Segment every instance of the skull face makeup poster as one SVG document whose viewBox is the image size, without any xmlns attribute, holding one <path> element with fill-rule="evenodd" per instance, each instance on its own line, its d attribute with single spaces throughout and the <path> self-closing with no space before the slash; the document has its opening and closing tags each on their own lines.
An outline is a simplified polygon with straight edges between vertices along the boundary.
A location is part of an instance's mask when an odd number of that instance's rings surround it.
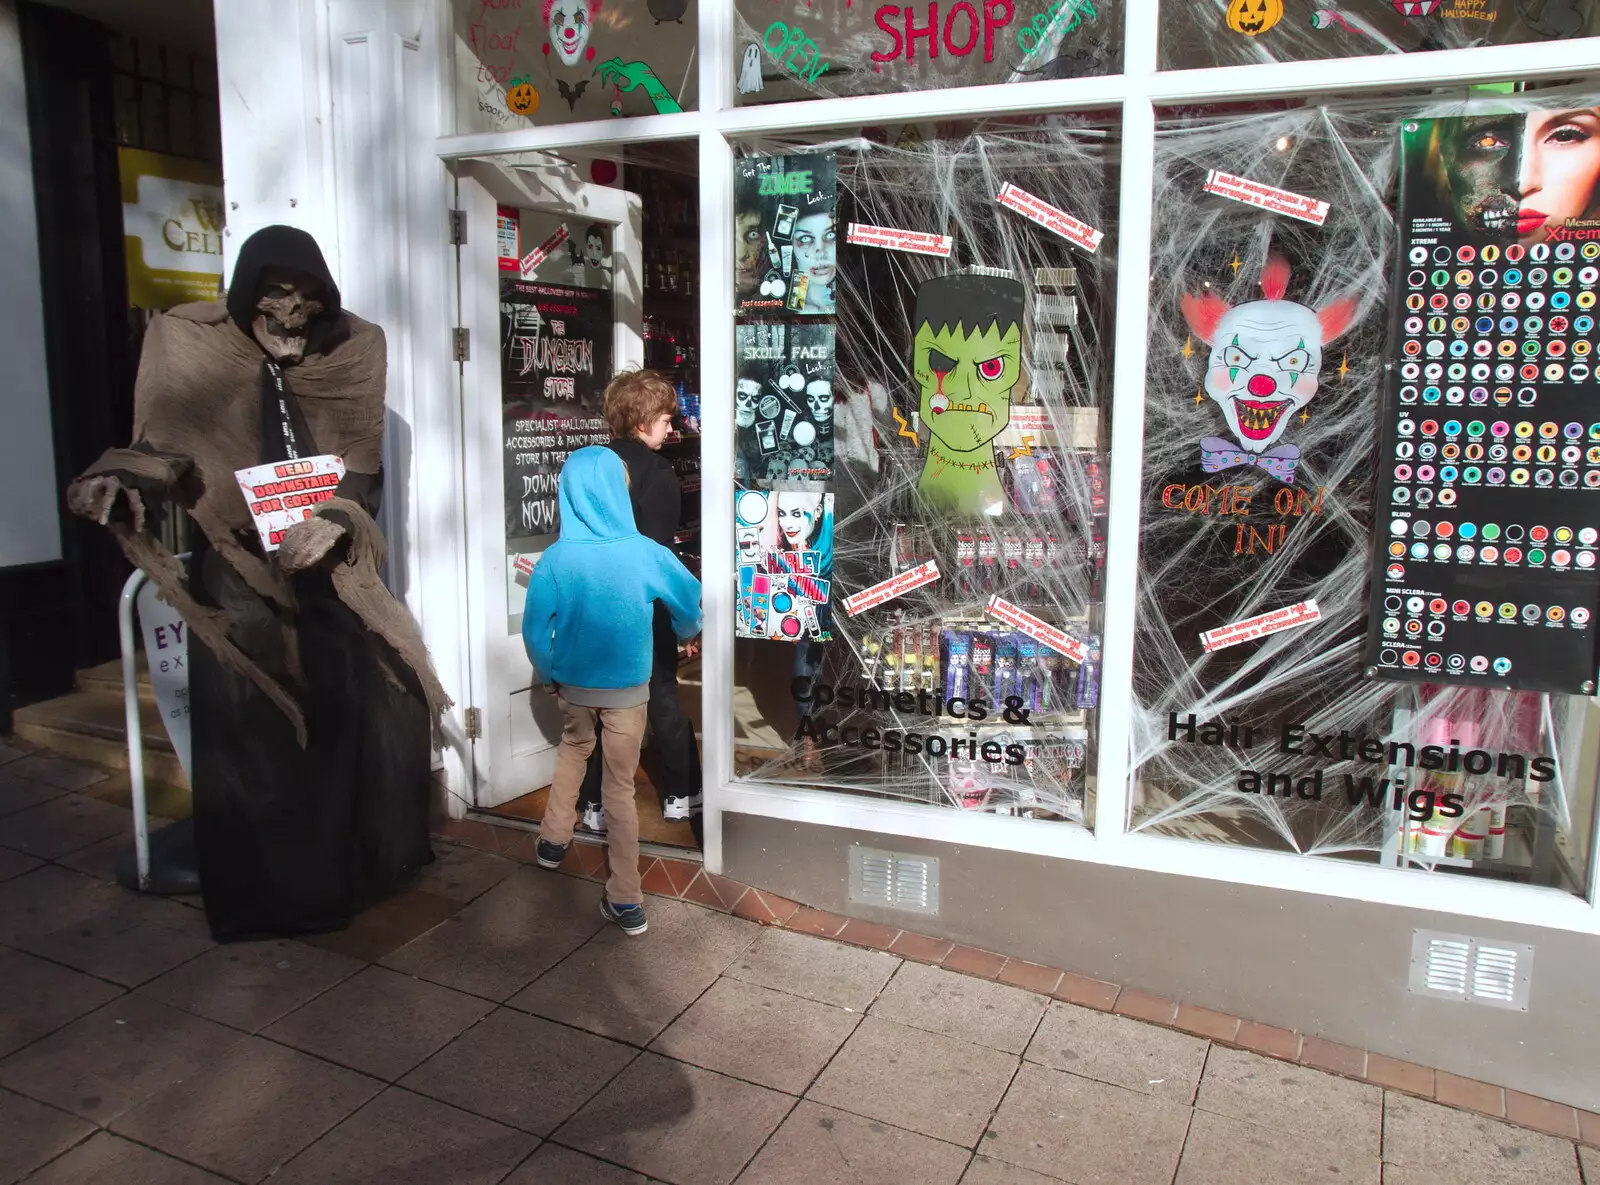
<svg viewBox="0 0 1600 1185">
<path fill-rule="evenodd" d="M 736 479 L 753 484 L 790 479 L 822 480 L 831 476 L 834 456 L 833 399 L 835 344 L 833 325 L 761 323 L 740 325 L 736 328 L 735 453 Z"/>
<path fill-rule="evenodd" d="M 741 488 L 735 492 L 738 591 L 736 633 L 740 637 L 790 641 L 831 639 L 831 585 L 832 581 L 834 498 L 819 482 L 794 483 L 776 492 Z"/>
<path fill-rule="evenodd" d="M 834 314 L 836 305 L 838 219 L 836 161 L 832 154 L 744 158 L 735 163 L 735 228 L 736 308 L 742 312 L 786 312 L 816 315 Z"/>
</svg>

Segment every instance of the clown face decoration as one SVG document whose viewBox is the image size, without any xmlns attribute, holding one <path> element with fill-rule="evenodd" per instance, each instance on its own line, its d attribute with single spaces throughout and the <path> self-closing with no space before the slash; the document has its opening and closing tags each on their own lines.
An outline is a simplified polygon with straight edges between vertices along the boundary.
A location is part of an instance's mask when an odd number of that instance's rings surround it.
<svg viewBox="0 0 1600 1185">
<path fill-rule="evenodd" d="M 251 322 L 253 335 L 266 353 L 281 365 L 295 365 L 304 358 L 312 321 L 324 311 L 320 289 L 313 279 L 291 269 L 267 268 L 262 273 L 260 292 L 256 305 L 256 315 Z"/>
<path fill-rule="evenodd" d="M 1215 294 L 1183 297 L 1182 310 L 1193 333 L 1212 347 L 1203 387 L 1222 415 L 1233 441 L 1212 437 L 1202 440 L 1202 465 L 1210 473 L 1250 463 L 1291 484 L 1300 451 L 1293 445 L 1276 445 L 1294 419 L 1316 394 L 1324 347 L 1345 332 L 1354 320 L 1358 304 L 1354 297 L 1341 298 L 1317 310 L 1285 299 L 1290 276 L 1290 266 L 1281 258 L 1270 259 L 1260 281 L 1265 299 L 1232 306 Z"/>
<path fill-rule="evenodd" d="M 544 0 L 542 15 L 549 34 L 546 52 L 553 52 L 561 63 L 568 66 L 576 65 L 583 57 L 592 58 L 595 52 L 587 47 L 594 18 L 602 0 Z"/>
</svg>

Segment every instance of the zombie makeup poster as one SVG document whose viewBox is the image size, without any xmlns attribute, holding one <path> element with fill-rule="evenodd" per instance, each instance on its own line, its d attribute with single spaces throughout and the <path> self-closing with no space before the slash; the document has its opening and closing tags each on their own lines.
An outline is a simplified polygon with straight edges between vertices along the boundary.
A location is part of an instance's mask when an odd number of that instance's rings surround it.
<svg viewBox="0 0 1600 1185">
<path fill-rule="evenodd" d="M 965 517 L 999 515 L 1005 509 L 1005 495 L 997 465 L 994 441 L 1010 422 L 1012 396 L 1022 376 L 1021 364 L 1025 293 L 1022 283 L 1006 276 L 963 274 L 930 278 L 918 288 L 913 316 L 912 374 L 919 390 L 919 421 L 929 435 L 917 490 L 929 507 L 940 514 Z"/>
<path fill-rule="evenodd" d="M 809 315 L 832 315 L 836 308 L 838 218 L 836 161 L 832 154 L 750 157 L 735 162 L 735 226 L 736 308 L 741 312 L 787 312 Z"/>
<path fill-rule="evenodd" d="M 735 446 L 736 478 L 752 484 L 791 479 L 819 480 L 831 477 L 834 457 L 834 407 L 835 329 L 829 324 L 760 323 L 739 325 L 736 330 Z"/>
<path fill-rule="evenodd" d="M 832 619 L 831 594 L 833 559 L 834 500 L 821 483 L 796 483 L 777 491 L 741 488 L 736 491 L 737 636 L 784 641 L 830 640 Z"/>
<path fill-rule="evenodd" d="M 565 415 L 600 414 L 604 390 L 611 376 L 614 318 L 611 292 L 501 278 L 500 335 L 503 386 L 502 397 L 508 417 L 535 411 L 555 411 Z"/>
</svg>

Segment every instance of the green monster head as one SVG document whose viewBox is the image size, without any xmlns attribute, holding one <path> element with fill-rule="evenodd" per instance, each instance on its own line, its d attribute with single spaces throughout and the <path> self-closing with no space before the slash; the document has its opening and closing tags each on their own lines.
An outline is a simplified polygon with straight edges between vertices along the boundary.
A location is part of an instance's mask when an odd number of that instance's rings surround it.
<svg viewBox="0 0 1600 1185">
<path fill-rule="evenodd" d="M 956 274 L 928 280 L 918 288 L 914 317 L 913 373 L 920 389 L 920 417 L 943 453 L 969 453 L 987 446 L 1009 423 L 1011 394 L 1021 376 L 1021 334 L 1024 311 L 1024 288 L 1020 282 L 1009 278 Z"/>
</svg>

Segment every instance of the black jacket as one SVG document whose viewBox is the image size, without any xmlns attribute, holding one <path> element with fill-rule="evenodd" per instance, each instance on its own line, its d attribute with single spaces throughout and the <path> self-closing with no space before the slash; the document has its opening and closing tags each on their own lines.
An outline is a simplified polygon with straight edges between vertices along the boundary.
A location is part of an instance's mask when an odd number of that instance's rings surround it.
<svg viewBox="0 0 1600 1185">
<path fill-rule="evenodd" d="M 677 553 L 674 541 L 681 517 L 681 484 L 670 462 L 635 438 L 613 440 L 608 446 L 621 457 L 628 469 L 630 497 L 638 530 L 647 537 Z"/>
</svg>

